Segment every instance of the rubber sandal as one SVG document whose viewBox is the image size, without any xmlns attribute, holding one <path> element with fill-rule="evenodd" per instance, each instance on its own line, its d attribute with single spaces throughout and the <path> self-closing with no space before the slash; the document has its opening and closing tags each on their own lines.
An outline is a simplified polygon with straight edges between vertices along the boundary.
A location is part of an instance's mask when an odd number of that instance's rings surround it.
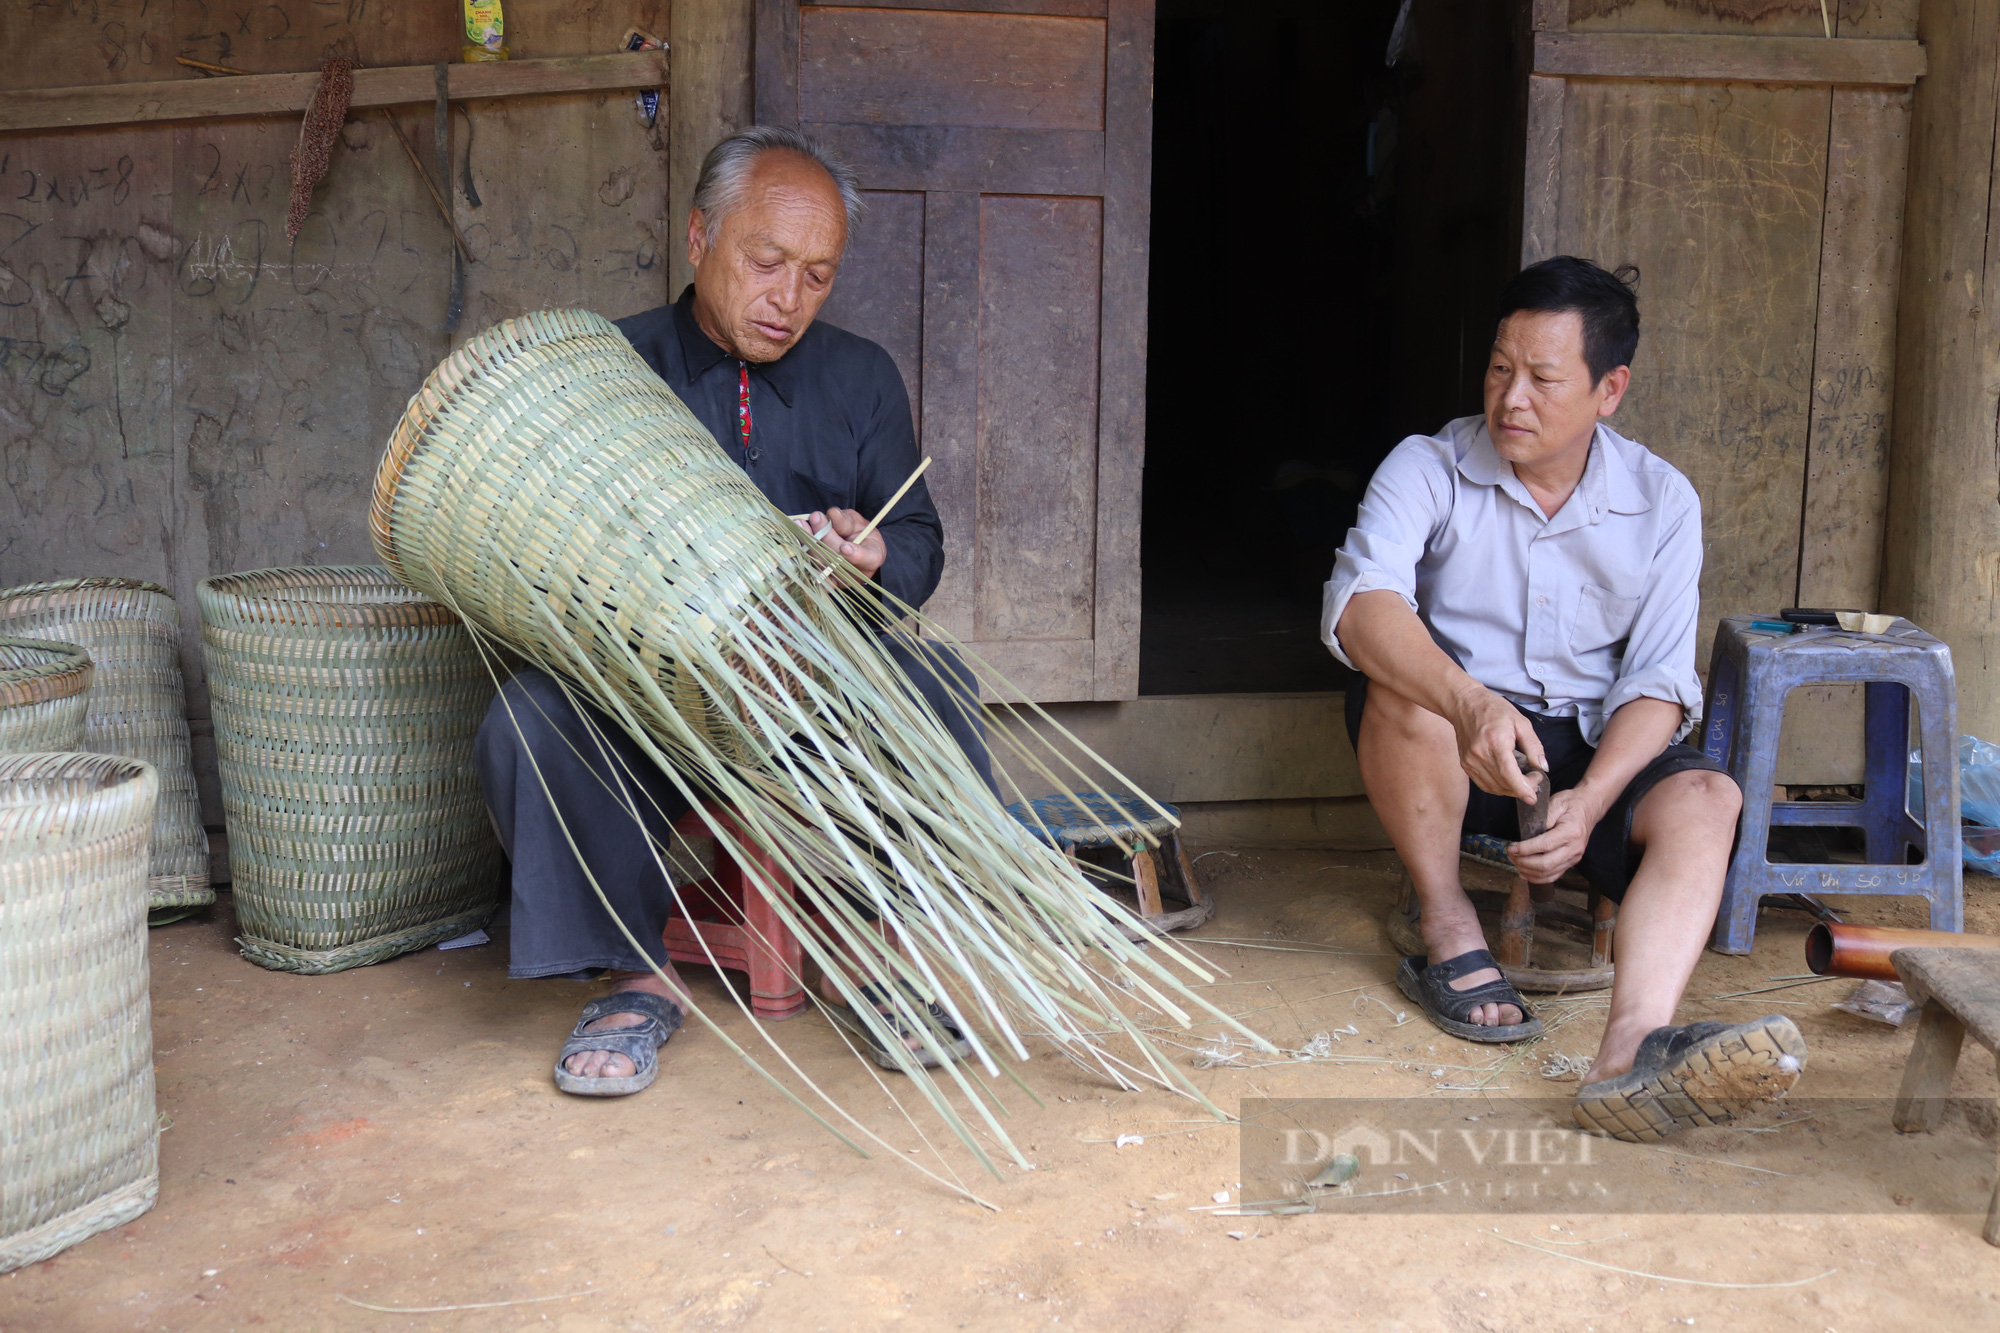
<svg viewBox="0 0 2000 1333">
<path fill-rule="evenodd" d="M 876 1029 L 844 1004 L 829 1011 L 840 1024 L 862 1039 L 872 1059 L 884 1069 L 901 1070 L 905 1059 L 914 1058 L 924 1068 L 936 1068 L 946 1062 L 965 1058 L 971 1054 L 971 1044 L 950 1014 L 937 1002 L 926 1002 L 908 981 L 896 983 L 904 1004 L 922 1008 L 927 1016 L 922 1030 L 912 1027 L 902 1013 L 880 1013 L 879 1006 L 893 1003 L 881 988 L 871 983 L 858 988 L 861 1000 L 876 1007 L 898 1041 L 914 1038 L 927 1039 L 927 1044 L 914 1049 L 906 1047 L 899 1053 L 884 1044 Z"/>
<path fill-rule="evenodd" d="M 1714 1022 L 1655 1028 L 1642 1042 L 1629 1072 L 1580 1087 L 1574 1110 L 1575 1120 L 1586 1130 L 1629 1142 L 1652 1142 L 1687 1128 L 1728 1123 L 1742 1110 L 1783 1097 L 1794 1086 L 1807 1061 L 1806 1045 L 1795 1023 L 1785 1016 L 1772 1015 L 1733 1026 Z"/>
<path fill-rule="evenodd" d="M 1541 1035 L 1545 1029 L 1515 988 L 1503 978 L 1462 990 L 1454 990 L 1449 983 L 1463 976 L 1499 966 L 1489 951 L 1480 948 L 1428 966 L 1424 957 L 1404 956 L 1397 973 L 1397 985 L 1408 998 L 1422 1008 L 1429 1020 L 1446 1033 L 1471 1042 L 1498 1044 L 1516 1042 Z M 1511 1025 L 1479 1025 L 1468 1020 L 1473 1009 L 1487 1003 L 1513 1004 L 1524 1016 L 1524 1022 Z"/>
<path fill-rule="evenodd" d="M 682 1008 L 671 999 L 646 991 L 623 991 L 589 1000 L 558 1057 L 553 1072 L 558 1089 L 575 1095 L 609 1097 L 631 1095 L 649 1086 L 658 1074 L 658 1051 L 684 1024 Z M 632 1075 L 620 1077 L 588 1077 L 569 1073 L 563 1066 L 574 1054 L 599 1050 L 626 1056 L 636 1068 Z M 644 1023 L 587 1033 L 586 1025 L 619 1012 L 647 1015 Z"/>
</svg>

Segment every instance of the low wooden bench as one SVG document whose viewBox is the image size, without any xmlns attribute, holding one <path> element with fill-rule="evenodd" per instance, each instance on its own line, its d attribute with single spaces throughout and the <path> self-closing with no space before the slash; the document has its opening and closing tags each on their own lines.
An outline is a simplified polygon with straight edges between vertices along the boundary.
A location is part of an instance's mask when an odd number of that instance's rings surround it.
<svg viewBox="0 0 2000 1333">
<path fill-rule="evenodd" d="M 1893 1114 L 1893 1125 L 1902 1132 L 1923 1132 L 1933 1129 L 1941 1118 L 1965 1035 L 2000 1057 L 2000 950 L 1922 947 L 1898 950 L 1890 958 L 1912 1001 L 1922 1006 L 1918 1029 Z M 1996 1183 L 1982 1236 L 1989 1243 L 2000 1247 L 2000 1179 Z"/>
</svg>

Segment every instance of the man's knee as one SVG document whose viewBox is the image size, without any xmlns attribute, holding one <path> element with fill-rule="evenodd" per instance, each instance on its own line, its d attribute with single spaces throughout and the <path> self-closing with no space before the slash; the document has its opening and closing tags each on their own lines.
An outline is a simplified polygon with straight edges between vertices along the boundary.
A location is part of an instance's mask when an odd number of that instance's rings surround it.
<svg viewBox="0 0 2000 1333">
<path fill-rule="evenodd" d="M 1654 837 L 1677 831 L 1733 831 L 1742 807 L 1742 791 L 1728 775 L 1710 770 L 1685 770 L 1662 779 L 1641 800 L 1635 810 L 1634 834 L 1650 831 Z"/>
</svg>

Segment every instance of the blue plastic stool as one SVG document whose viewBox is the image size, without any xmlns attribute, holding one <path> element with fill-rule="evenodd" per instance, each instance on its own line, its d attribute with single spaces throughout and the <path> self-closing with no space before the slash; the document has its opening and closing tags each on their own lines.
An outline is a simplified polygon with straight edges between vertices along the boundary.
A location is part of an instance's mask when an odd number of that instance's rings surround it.
<svg viewBox="0 0 2000 1333">
<path fill-rule="evenodd" d="M 1162 934 L 1202 924 L 1214 914 L 1214 901 L 1202 891 L 1177 831 L 1178 808 L 1163 804 L 1166 818 L 1132 793 L 1076 792 L 1076 801 L 1064 796 L 1050 796 L 1007 806 L 1008 812 L 1041 840 L 1086 861 L 1093 861 L 1132 879 L 1141 918 L 1149 932 Z M 1157 853 L 1143 840 L 1147 833 L 1159 842 Z M 1179 910 L 1168 910 L 1167 902 L 1179 902 Z"/>
<path fill-rule="evenodd" d="M 1931 930 L 1962 931 L 1962 878 L 1954 673 L 1947 645 L 1900 618 L 1882 635 L 1810 627 L 1792 635 L 1752 629 L 1752 616 L 1725 618 L 1716 633 L 1707 693 L 1702 749 L 1740 784 L 1744 801 L 1740 829 L 1712 939 L 1716 952 L 1747 955 L 1752 949 L 1759 900 L 1763 895 L 1810 892 L 1924 896 L 1929 901 Z M 1789 691 L 1801 685 L 1864 683 L 1864 797 L 1858 802 L 1796 802 L 1773 800 L 1783 711 Z M 1774 863 L 1767 860 L 1769 833 L 1773 826 L 1853 827 L 1865 832 L 1867 865 Z M 1907 809 L 1909 710 L 1913 692 L 1919 705 L 1925 821 L 1919 823 Z M 1922 865 L 1907 864 L 1910 848 L 1923 853 Z"/>
</svg>

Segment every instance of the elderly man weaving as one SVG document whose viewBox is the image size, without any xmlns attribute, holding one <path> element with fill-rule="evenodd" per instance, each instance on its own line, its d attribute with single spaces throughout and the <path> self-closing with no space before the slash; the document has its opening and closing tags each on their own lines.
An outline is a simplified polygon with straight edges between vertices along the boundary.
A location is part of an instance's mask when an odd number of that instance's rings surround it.
<svg viewBox="0 0 2000 1333">
<path fill-rule="evenodd" d="M 1613 995 L 1602 1043 L 1576 1097 L 1579 1123 L 1622 1138 L 1644 1139 L 1731 1117 L 1739 1107 L 1787 1092 L 1806 1060 L 1802 1037 L 1781 1015 L 1735 1025 L 1671 1022 L 1716 914 L 1742 796 L 1721 768 L 1681 741 L 1699 719 L 1700 689 L 1693 667 L 1702 543 L 1699 498 L 1677 469 L 1607 426 L 1628 387 L 1639 328 L 1638 305 L 1625 281 L 1581 259 L 1561 257 L 1529 267 L 1504 287 L 1485 385 L 1485 413 L 1401 442 L 1376 472 L 1326 589 L 1322 636 L 1332 651 L 1366 677 L 1349 693 L 1347 718 L 1368 795 L 1414 882 L 1428 958 L 1404 958 L 1398 984 L 1440 1028 L 1469 1041 L 1510 1042 L 1540 1034 L 1543 1025 L 1499 971 L 1458 875 L 1461 832 L 1519 838 L 1515 799 L 1534 800 L 1536 787 L 1515 761 L 1517 749 L 1553 781 L 1545 834 L 1510 845 L 1509 858 L 1531 883 L 1545 884 L 1578 866 L 1594 889 L 1620 902 Z"/>
<path fill-rule="evenodd" d="M 631 343 L 774 504 L 791 515 L 902 603 L 919 607 L 937 587 L 943 568 L 943 524 L 919 480 L 864 539 L 866 526 L 918 467 L 908 394 L 888 353 L 868 340 L 815 320 L 834 281 L 860 202 L 855 177 L 806 134 L 761 126 L 726 139 L 707 154 L 692 201 L 686 240 L 695 280 L 676 303 L 618 321 Z M 528 669 L 508 683 L 479 733 L 478 756 L 487 802 L 511 861 L 510 977 L 610 976 L 613 990 L 587 1004 L 555 1066 L 557 1086 L 580 1095 L 622 1096 L 646 1087 L 657 1073 L 657 1050 L 681 1025 L 686 994 L 661 941 L 674 899 L 652 848 L 689 804 L 609 718 L 585 718 L 551 677 Z M 884 636 L 882 644 L 990 784 L 990 758 L 959 664 L 902 636 Z M 899 996 L 863 990 L 933 1062 Z M 640 946 L 637 951 L 597 898 L 593 877 Z M 940 1006 L 931 1004 L 927 1024 L 961 1038 Z M 953 1058 L 966 1048 L 958 1039 L 943 1052 Z"/>
</svg>

